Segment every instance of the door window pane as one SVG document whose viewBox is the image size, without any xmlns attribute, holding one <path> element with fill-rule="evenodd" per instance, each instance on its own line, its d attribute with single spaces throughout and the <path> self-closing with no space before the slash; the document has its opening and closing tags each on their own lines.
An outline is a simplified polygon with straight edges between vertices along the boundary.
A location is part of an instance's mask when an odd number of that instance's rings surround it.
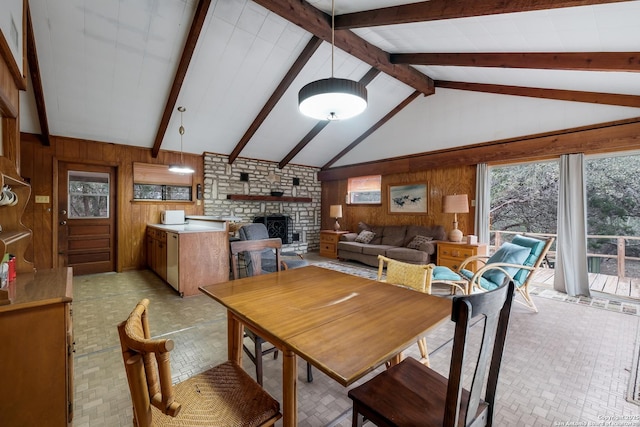
<svg viewBox="0 0 640 427">
<path fill-rule="evenodd" d="M 72 219 L 105 218 L 109 218 L 109 191 L 110 187 L 109 182 L 110 177 L 108 173 L 103 173 L 76 171 L 68 171 L 68 218 Z"/>
</svg>

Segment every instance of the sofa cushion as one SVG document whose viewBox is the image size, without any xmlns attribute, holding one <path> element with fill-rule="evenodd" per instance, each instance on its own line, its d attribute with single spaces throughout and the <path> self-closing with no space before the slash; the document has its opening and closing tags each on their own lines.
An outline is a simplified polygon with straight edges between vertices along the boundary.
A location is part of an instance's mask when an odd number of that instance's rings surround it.
<svg viewBox="0 0 640 427">
<path fill-rule="evenodd" d="M 521 246 L 531 248 L 531 252 L 523 264 L 526 266 L 533 267 L 543 250 L 546 244 L 546 241 L 521 235 L 516 235 L 511 243 Z M 521 286 L 526 280 L 531 271 L 527 269 L 521 269 L 514 277 L 517 286 Z"/>
<path fill-rule="evenodd" d="M 406 246 L 407 248 L 420 250 L 421 245 L 424 243 L 429 242 L 433 240 L 433 238 L 431 237 L 420 235 L 416 235 Z"/>
<path fill-rule="evenodd" d="M 393 259 L 405 262 L 417 264 L 427 264 L 429 261 L 429 254 L 423 251 L 401 247 L 391 247 L 386 252 L 386 256 Z"/>
<path fill-rule="evenodd" d="M 495 263 L 522 264 L 528 257 L 531 251 L 531 247 L 525 247 L 506 242 L 487 260 L 486 264 L 489 265 Z M 495 269 L 489 269 L 481 276 L 497 285 L 501 285 L 506 275 L 501 270 Z M 504 270 L 512 277 L 520 269 L 516 267 L 504 267 Z"/>
<path fill-rule="evenodd" d="M 373 231 L 363 230 L 358 235 L 355 240 L 355 242 L 368 244 L 372 241 L 375 236 L 375 233 L 371 232 Z"/>
<path fill-rule="evenodd" d="M 338 244 L 338 250 L 341 250 L 356 253 L 362 253 L 363 247 L 367 245 L 365 244 L 348 241 L 339 241 Z"/>
<path fill-rule="evenodd" d="M 385 245 L 396 246 L 403 246 L 406 234 L 406 226 L 402 225 L 388 225 L 390 226 L 385 226 L 383 231 L 382 236 L 381 244 Z"/>
<path fill-rule="evenodd" d="M 363 245 L 362 253 L 368 255 L 373 255 L 377 257 L 377 255 L 384 255 L 386 256 L 388 250 L 396 248 L 394 246 L 386 245 Z"/>
</svg>

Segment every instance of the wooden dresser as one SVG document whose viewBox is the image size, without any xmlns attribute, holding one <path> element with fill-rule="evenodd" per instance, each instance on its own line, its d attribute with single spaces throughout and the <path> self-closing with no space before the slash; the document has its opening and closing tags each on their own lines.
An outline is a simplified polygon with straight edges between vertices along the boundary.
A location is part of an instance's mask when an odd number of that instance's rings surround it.
<svg viewBox="0 0 640 427">
<path fill-rule="evenodd" d="M 320 256 L 337 259 L 337 250 L 339 240 L 341 235 L 349 233 L 347 231 L 321 230 L 320 233 Z"/>
<path fill-rule="evenodd" d="M 17 279 L 9 284 L 10 304 L 0 306 L 0 340 L 1 344 L 0 372 L 0 419 L 3 426 L 37 426 L 41 425 L 62 426 L 71 425 L 73 414 L 73 354 L 74 350 L 72 320 L 72 270 L 68 268 L 41 270 L 34 273 L 18 273 Z"/>
<path fill-rule="evenodd" d="M 455 271 L 465 259 L 471 256 L 482 255 L 487 255 L 487 244 L 473 244 L 438 241 L 437 244 L 437 265 L 441 266 L 445 266 Z M 475 272 L 478 267 L 478 263 L 474 262 L 466 266 L 467 269 Z"/>
</svg>

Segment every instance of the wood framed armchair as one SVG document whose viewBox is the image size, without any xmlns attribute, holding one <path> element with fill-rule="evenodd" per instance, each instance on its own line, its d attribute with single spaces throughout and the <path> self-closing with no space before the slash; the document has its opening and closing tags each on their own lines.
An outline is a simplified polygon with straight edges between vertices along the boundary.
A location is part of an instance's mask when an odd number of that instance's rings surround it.
<svg viewBox="0 0 640 427">
<path fill-rule="evenodd" d="M 118 325 L 118 330 L 126 373 L 132 399 L 135 425 L 139 427 L 148 427 L 153 425 L 174 426 L 272 426 L 281 416 L 279 404 L 239 366 L 230 361 L 225 362 L 173 386 L 170 365 L 170 352 L 175 347 L 171 339 L 151 339 L 148 315 L 149 299 L 144 299 L 139 302 L 126 320 Z"/>
<path fill-rule="evenodd" d="M 535 272 L 542 264 L 550 248 L 554 241 L 554 237 L 546 237 L 524 234 L 515 236 L 511 243 L 505 242 L 492 256 L 478 256 L 470 257 L 463 261 L 458 269 L 458 273 L 468 280 L 468 293 L 476 291 L 485 291 L 497 288 L 507 276 L 515 283 L 516 289 L 525 301 L 525 305 L 534 311 L 538 311 L 529 292 L 529 287 Z M 470 262 L 477 262 L 481 265 L 475 273 L 465 268 Z"/>
</svg>

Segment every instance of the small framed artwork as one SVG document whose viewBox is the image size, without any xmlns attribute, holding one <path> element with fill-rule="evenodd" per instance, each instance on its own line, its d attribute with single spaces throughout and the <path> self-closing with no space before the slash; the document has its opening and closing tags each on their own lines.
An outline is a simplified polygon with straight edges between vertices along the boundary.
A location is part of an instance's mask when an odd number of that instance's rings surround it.
<svg viewBox="0 0 640 427">
<path fill-rule="evenodd" d="M 427 183 L 417 183 L 415 184 L 388 185 L 388 201 L 389 199 L 388 212 L 391 214 L 423 214 L 427 213 Z"/>
</svg>

